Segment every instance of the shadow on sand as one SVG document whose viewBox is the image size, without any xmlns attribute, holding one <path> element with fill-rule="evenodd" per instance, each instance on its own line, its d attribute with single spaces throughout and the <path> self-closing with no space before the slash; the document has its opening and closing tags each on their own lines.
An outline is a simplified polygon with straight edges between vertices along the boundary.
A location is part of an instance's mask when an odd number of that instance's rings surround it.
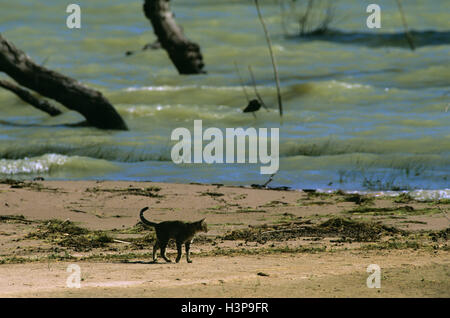
<svg viewBox="0 0 450 318">
<path fill-rule="evenodd" d="M 160 263 L 157 261 L 137 261 L 123 260 L 115 263 L 118 264 L 143 264 L 148 265 L 163 264 L 167 262 L 162 263 L 161 261 Z M 168 264 L 170 264 L 169 262 Z"/>
</svg>

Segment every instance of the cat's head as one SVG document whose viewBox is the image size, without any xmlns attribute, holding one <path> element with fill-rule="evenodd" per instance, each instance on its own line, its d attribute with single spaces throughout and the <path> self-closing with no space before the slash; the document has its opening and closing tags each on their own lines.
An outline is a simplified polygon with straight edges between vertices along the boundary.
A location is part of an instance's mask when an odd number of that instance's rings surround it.
<svg viewBox="0 0 450 318">
<path fill-rule="evenodd" d="M 197 230 L 200 231 L 207 233 L 206 232 L 208 231 L 206 221 L 205 223 L 205 219 L 202 219 L 202 220 L 195 222 L 197 226 Z"/>
</svg>

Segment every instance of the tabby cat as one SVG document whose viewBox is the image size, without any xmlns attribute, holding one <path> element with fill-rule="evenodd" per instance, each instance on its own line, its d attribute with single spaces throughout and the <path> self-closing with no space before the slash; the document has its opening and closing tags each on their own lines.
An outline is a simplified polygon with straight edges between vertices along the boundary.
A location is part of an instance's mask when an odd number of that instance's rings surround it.
<svg viewBox="0 0 450 318">
<path fill-rule="evenodd" d="M 207 232 L 207 226 L 203 219 L 195 222 L 171 221 L 166 221 L 158 223 L 151 222 L 144 218 L 143 214 L 148 208 L 147 206 L 140 211 L 140 218 L 143 224 L 154 227 L 156 232 L 156 241 L 153 247 L 153 261 L 156 262 L 157 258 L 156 254 L 159 247 L 160 249 L 162 258 L 167 262 L 171 262 L 171 260 L 166 257 L 165 253 L 166 247 L 170 239 L 175 239 L 178 253 L 176 260 L 177 264 L 180 260 L 182 255 L 182 245 L 185 244 L 187 262 L 191 263 L 189 251 L 194 235 L 198 232 Z"/>
</svg>

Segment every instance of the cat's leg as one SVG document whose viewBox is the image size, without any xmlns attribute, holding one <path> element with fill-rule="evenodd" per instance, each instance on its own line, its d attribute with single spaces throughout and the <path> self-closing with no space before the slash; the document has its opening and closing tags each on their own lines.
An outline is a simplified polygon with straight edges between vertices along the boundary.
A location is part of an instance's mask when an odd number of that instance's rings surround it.
<svg viewBox="0 0 450 318">
<path fill-rule="evenodd" d="M 159 247 L 160 243 L 159 244 L 159 240 L 156 240 L 156 241 L 153 247 L 153 262 L 156 262 L 157 260 L 157 251 Z"/>
<path fill-rule="evenodd" d="M 177 242 L 176 244 L 177 248 L 177 252 L 178 252 L 176 260 L 176 262 L 177 264 L 180 260 L 182 255 L 182 242 Z"/>
<path fill-rule="evenodd" d="M 168 258 L 167 258 L 165 253 L 166 251 L 166 247 L 168 242 L 164 241 L 165 242 L 160 242 L 161 250 L 161 255 L 163 259 L 167 262 L 171 262 L 172 261 Z"/>
<path fill-rule="evenodd" d="M 190 247 L 191 241 L 189 241 L 185 243 L 186 256 L 187 260 L 188 263 L 192 263 L 192 260 L 190 258 Z"/>
</svg>

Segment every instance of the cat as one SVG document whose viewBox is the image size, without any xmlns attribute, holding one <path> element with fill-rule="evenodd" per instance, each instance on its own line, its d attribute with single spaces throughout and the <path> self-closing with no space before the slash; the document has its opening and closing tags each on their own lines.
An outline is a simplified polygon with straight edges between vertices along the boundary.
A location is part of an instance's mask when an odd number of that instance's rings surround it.
<svg viewBox="0 0 450 318">
<path fill-rule="evenodd" d="M 192 263 L 190 256 L 189 251 L 194 235 L 198 232 L 207 232 L 207 226 L 203 219 L 195 222 L 171 221 L 166 221 L 157 223 L 146 220 L 143 215 L 146 210 L 148 210 L 147 206 L 140 211 L 140 218 L 143 224 L 145 225 L 154 227 L 156 232 L 156 241 L 153 247 L 153 262 L 157 262 L 157 249 L 160 248 L 162 258 L 167 262 L 171 262 L 171 260 L 166 257 L 165 253 L 166 247 L 170 239 L 175 239 L 178 253 L 176 260 L 177 264 L 180 260 L 182 255 L 182 245 L 185 244 L 186 258 L 188 263 Z"/>
</svg>

